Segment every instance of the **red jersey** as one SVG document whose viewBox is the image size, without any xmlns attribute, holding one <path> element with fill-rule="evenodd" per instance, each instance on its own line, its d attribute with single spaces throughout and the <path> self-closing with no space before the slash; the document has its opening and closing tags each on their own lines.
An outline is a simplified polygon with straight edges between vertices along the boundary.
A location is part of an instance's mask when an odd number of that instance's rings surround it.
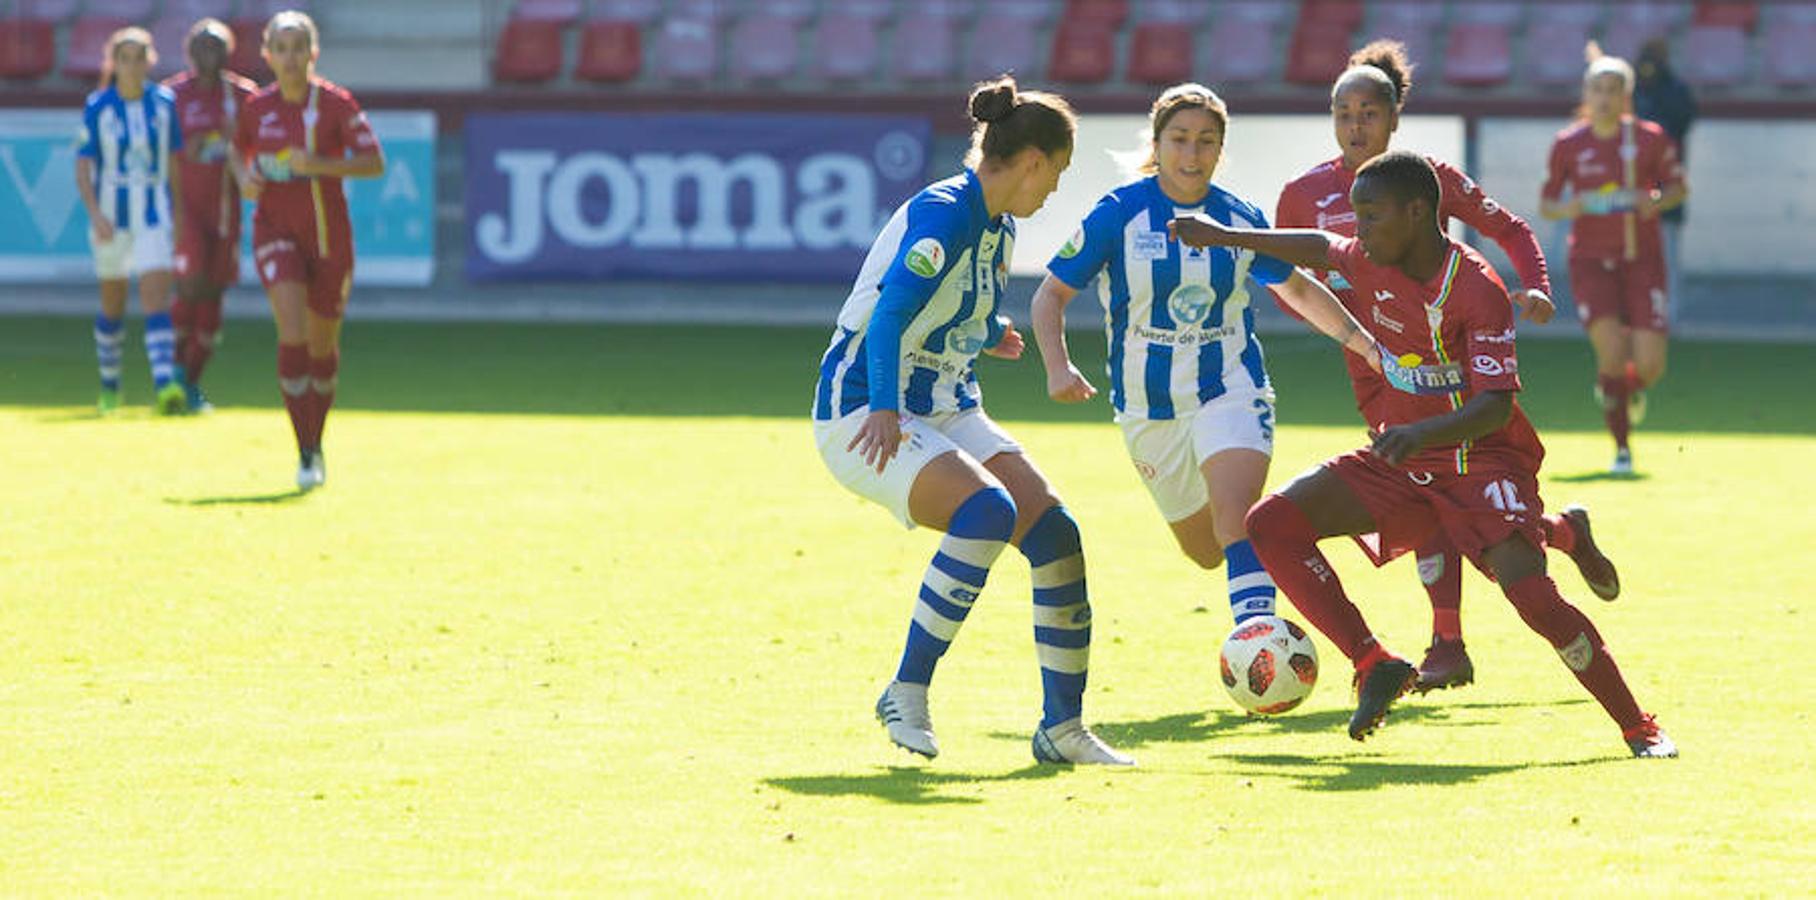
<svg viewBox="0 0 1816 900">
<path fill-rule="evenodd" d="M 276 82 L 259 91 L 247 103 L 237 122 L 235 148 L 265 176 L 254 219 L 255 229 L 301 241 L 321 256 L 352 254 L 351 231 L 340 177 L 294 175 L 289 171 L 291 154 L 300 150 L 321 157 L 342 158 L 348 154 L 380 152 L 380 145 L 359 105 L 345 89 L 323 79 L 311 77 L 307 94 L 301 103 L 285 101 Z"/>
<path fill-rule="evenodd" d="M 1512 309 L 1504 285 L 1484 257 L 1468 246 L 1450 239 L 1444 263 L 1432 280 L 1420 283 L 1394 268 L 1379 266 L 1368 260 L 1359 241 L 1343 237 L 1331 245 L 1330 265 L 1345 277 L 1370 306 L 1372 329 L 1383 350 L 1382 367 L 1386 385 L 1366 412 L 1371 430 L 1379 431 L 1449 413 L 1483 391 L 1520 391 Z M 1402 464 L 1405 469 L 1437 475 L 1466 475 L 1488 468 L 1536 474 L 1545 450 L 1516 402 L 1510 420 L 1499 429 L 1474 440 L 1426 447 Z"/>
<path fill-rule="evenodd" d="M 1683 183 L 1683 172 L 1675 142 L 1657 124 L 1627 116 L 1612 136 L 1600 139 L 1586 120 L 1558 132 L 1551 150 L 1548 177 L 1541 191 L 1544 200 L 1559 201 L 1566 184 L 1584 202 L 1584 214 L 1575 219 L 1569 238 L 1571 258 L 1622 260 L 1662 257 L 1662 240 L 1657 216 L 1642 219 L 1635 211 L 1635 199 L 1643 192 L 1666 189 Z"/>
<path fill-rule="evenodd" d="M 237 115 L 258 88 L 254 82 L 231 72 L 223 71 L 219 83 L 205 89 L 192 72 L 180 73 L 163 83 L 173 91 L 178 119 L 185 141 L 185 151 L 177 158 L 181 181 L 181 202 L 188 221 L 206 224 L 215 235 L 226 235 L 233 232 L 238 219 L 239 194 L 237 185 L 226 173 L 226 161 L 232 145 Z"/>
</svg>

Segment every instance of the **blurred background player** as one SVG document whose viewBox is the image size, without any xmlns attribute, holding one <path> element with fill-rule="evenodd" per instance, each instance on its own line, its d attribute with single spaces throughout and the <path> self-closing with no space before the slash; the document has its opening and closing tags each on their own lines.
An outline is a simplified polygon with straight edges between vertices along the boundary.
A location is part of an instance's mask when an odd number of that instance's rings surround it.
<svg viewBox="0 0 1816 900">
<path fill-rule="evenodd" d="M 1228 229 L 1201 216 L 1175 220 L 1174 231 L 1186 243 L 1243 247 L 1300 265 L 1335 268 L 1362 294 L 1376 299 L 1381 316 L 1381 360 L 1388 385 L 1372 445 L 1326 462 L 1253 507 L 1247 521 L 1256 549 L 1295 606 L 1355 664 L 1359 701 L 1349 723 L 1349 736 L 1361 741 L 1379 725 L 1393 702 L 1417 681 L 1414 666 L 1386 650 L 1370 630 L 1316 544 L 1325 537 L 1377 533 L 1388 553 L 1417 549 L 1434 529 L 1445 531 L 1452 544 L 1491 572 L 1524 621 L 1550 643 L 1567 666 L 1613 718 L 1635 757 L 1676 756 L 1676 749 L 1650 716 L 1641 711 L 1592 622 L 1564 599 L 1546 572 L 1537 474 L 1545 450 L 1514 398 L 1520 386 L 1512 313 L 1505 288 L 1491 266 L 1471 248 L 1447 237 L 1439 227 L 1440 182 L 1428 160 L 1413 152 L 1391 151 L 1362 165 L 1350 194 L 1359 229 L 1356 240 L 1319 230 Z"/>
<path fill-rule="evenodd" d="M 1355 52 L 1331 89 L 1332 123 L 1340 155 L 1315 167 L 1285 186 L 1278 201 L 1276 225 L 1282 228 L 1315 228 L 1352 238 L 1356 232 L 1356 217 L 1348 196 L 1358 168 L 1388 150 L 1412 86 L 1412 66 L 1400 41 L 1378 40 Z M 1440 183 L 1439 224 L 1445 230 L 1455 218 L 1496 242 L 1512 261 L 1524 287 L 1510 292 L 1508 299 L 1530 319 L 1543 324 L 1555 313 L 1546 263 L 1538 241 L 1527 223 L 1488 195 L 1464 173 L 1444 161 L 1426 156 Z M 1433 609 L 1432 640 L 1418 669 L 1420 691 L 1471 684 L 1474 671 L 1463 640 L 1460 622 L 1462 558 L 1439 532 L 1429 545 L 1416 549 L 1417 570 Z M 1619 594 L 1618 572 L 1594 543 L 1587 511 L 1579 506 L 1543 518 L 1547 545 L 1569 553 L 1593 592 L 1606 601 Z M 1379 401 L 1388 388 L 1380 373 L 1354 354 L 1344 354 L 1358 408 L 1372 430 L 1381 422 Z M 1378 331 L 1382 326 L 1373 301 L 1361 299 L 1339 272 L 1322 265 L 1315 270 L 1364 326 Z M 1378 564 L 1386 563 L 1371 542 L 1362 546 Z"/>
<path fill-rule="evenodd" d="M 938 752 L 926 697 L 936 663 L 953 641 L 1004 545 L 1015 542 L 1032 566 L 1035 641 L 1044 694 L 1043 716 L 1032 738 L 1032 753 L 1041 762 L 1132 765 L 1134 760 L 1110 748 L 1082 724 L 1092 618 L 1079 531 L 1070 513 L 1017 443 L 985 414 L 975 372 L 979 352 L 1016 360 L 1024 349 L 1022 337 L 999 312 L 1016 230 L 1012 216 L 1032 216 L 1053 192 L 1071 157 L 1076 119 L 1062 97 L 1019 90 L 1008 76 L 974 89 L 969 112 L 977 123 L 965 172 L 926 187 L 896 211 L 870 249 L 821 362 L 814 403 L 815 436 L 821 457 L 841 486 L 890 510 L 904 525 L 938 529 L 946 535 L 924 576 L 897 673 L 876 704 L 876 711 L 894 744 L 932 759 Z"/>
<path fill-rule="evenodd" d="M 1647 41 L 1641 48 L 1635 61 L 1634 113 L 1638 118 L 1658 124 L 1675 143 L 1680 163 L 1687 168 L 1688 134 L 1698 112 L 1697 102 L 1691 89 L 1675 72 L 1669 61 L 1669 39 L 1658 37 Z M 1687 203 L 1681 203 L 1664 211 L 1660 217 L 1665 258 L 1668 302 L 1673 307 L 1680 299 L 1681 270 L 1679 260 L 1683 224 L 1687 213 Z"/>
<path fill-rule="evenodd" d="M 100 290 L 101 310 L 93 326 L 101 387 L 97 406 L 104 415 L 120 406 L 125 307 L 130 277 L 138 277 L 140 304 L 145 316 L 144 344 L 150 367 L 157 410 L 165 415 L 184 411 L 184 392 L 176 377 L 175 340 L 169 307 L 172 279 L 172 236 L 181 211 L 171 203 L 172 187 L 180 187 L 180 174 L 171 167 L 172 153 L 183 149 L 183 138 L 169 89 L 147 81 L 156 57 L 150 34 L 142 28 L 124 28 L 114 32 L 106 43 L 99 89 L 87 97 L 75 173 L 78 189 L 90 221 L 90 238 Z"/>
<path fill-rule="evenodd" d="M 340 330 L 353 274 L 354 248 L 342 178 L 381 176 L 386 168 L 382 149 L 357 101 L 346 90 L 313 74 L 320 50 L 319 33 L 309 15 L 286 10 L 273 16 L 264 30 L 264 53 L 276 80 L 248 100 L 236 123 L 234 163 L 243 193 L 255 201 L 254 230 L 255 263 L 270 300 L 278 333 L 278 378 L 299 450 L 298 489 L 309 490 L 325 483 L 325 468 L 321 440 L 337 386 Z"/>
<path fill-rule="evenodd" d="M 240 193 L 226 166 L 237 113 L 257 90 L 256 83 L 224 68 L 235 43 L 232 31 L 220 20 L 204 17 L 189 30 L 186 46 L 190 69 L 167 80 L 186 142 L 177 164 L 182 173 L 177 201 L 182 211 L 174 256 L 178 295 L 172 311 L 176 340 L 176 356 L 191 412 L 203 412 L 211 407 L 200 386 L 203 373 L 212 354 L 221 323 L 223 293 L 239 279 Z"/>
<path fill-rule="evenodd" d="M 1111 404 L 1135 468 L 1186 556 L 1208 571 L 1228 561 L 1229 603 L 1235 622 L 1274 613 L 1276 588 L 1250 545 L 1242 520 L 1264 487 L 1273 447 L 1275 397 L 1254 329 L 1248 279 L 1278 286 L 1281 295 L 1322 331 L 1365 355 L 1372 355 L 1372 339 L 1321 285 L 1278 260 L 1245 251 L 1184 247 L 1169 238 L 1165 226 L 1176 216 L 1203 212 L 1227 224 L 1268 227 L 1261 211 L 1212 182 L 1229 127 L 1226 105 L 1213 91 L 1199 84 L 1182 84 L 1164 91 L 1151 107 L 1149 145 L 1140 178 L 1106 194 L 1052 261 L 1032 303 L 1034 328 L 1046 367 L 1049 396 L 1063 403 L 1084 402 L 1097 391 L 1072 363 L 1064 334 L 1064 308 L 1095 277 L 1106 314 Z"/>
<path fill-rule="evenodd" d="M 1541 190 L 1541 214 L 1548 218 L 1574 220 L 1568 241 L 1572 292 L 1597 358 L 1597 393 L 1617 451 L 1609 472 L 1624 476 L 1634 472 L 1628 432 L 1646 413 L 1645 391 L 1663 375 L 1666 363 L 1669 305 L 1659 214 L 1683 202 L 1688 192 L 1674 142 L 1659 126 L 1632 116 L 1634 73 L 1627 61 L 1605 55 L 1591 41 L 1578 121 L 1557 134 L 1551 149 L 1547 179 Z"/>
</svg>

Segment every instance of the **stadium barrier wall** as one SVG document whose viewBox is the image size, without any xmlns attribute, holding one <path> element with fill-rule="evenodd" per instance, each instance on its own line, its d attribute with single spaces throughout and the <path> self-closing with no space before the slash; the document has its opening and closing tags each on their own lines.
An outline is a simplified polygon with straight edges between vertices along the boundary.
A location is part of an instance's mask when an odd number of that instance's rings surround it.
<svg viewBox="0 0 1816 900">
<path fill-rule="evenodd" d="M 82 117 L 79 110 L 0 110 L 0 283 L 93 284 L 94 272 L 87 236 L 88 221 L 73 177 Z M 437 119 L 434 111 L 387 110 L 368 113 L 387 154 L 387 172 L 382 178 L 344 180 L 358 252 L 354 283 L 376 286 L 427 286 L 432 283 L 437 246 L 435 240 Z M 251 259 L 251 204 L 243 204 L 242 278 L 247 283 L 258 283 Z"/>
</svg>

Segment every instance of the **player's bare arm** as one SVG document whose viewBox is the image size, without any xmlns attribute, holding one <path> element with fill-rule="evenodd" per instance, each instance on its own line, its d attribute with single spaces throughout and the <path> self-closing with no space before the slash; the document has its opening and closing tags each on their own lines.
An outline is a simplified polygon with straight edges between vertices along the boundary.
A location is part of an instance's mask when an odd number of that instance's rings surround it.
<svg viewBox="0 0 1816 900">
<path fill-rule="evenodd" d="M 1033 299 L 1031 312 L 1034 333 L 1047 376 L 1047 389 L 1050 398 L 1061 403 L 1080 403 L 1095 397 L 1097 391 L 1072 362 L 1064 330 L 1065 308 L 1079 292 L 1049 274 L 1039 287 Z"/>
<path fill-rule="evenodd" d="M 1324 284 L 1296 269 L 1291 277 L 1277 287 L 1278 295 L 1302 317 L 1323 333 L 1335 340 L 1347 350 L 1360 356 L 1378 373 L 1381 368 L 1378 347 L 1372 334 L 1362 327 Z"/>
<path fill-rule="evenodd" d="M 113 222 L 101 212 L 95 185 L 95 163 L 91 158 L 78 156 L 76 164 L 76 179 L 80 196 L 88 215 L 92 230 L 97 240 L 104 243 L 111 240 L 115 230 Z"/>
<path fill-rule="evenodd" d="M 1374 438 L 1371 450 L 1390 464 L 1398 465 L 1427 446 L 1435 444 L 1451 444 L 1482 437 L 1504 426 L 1510 418 L 1514 407 L 1514 391 L 1484 391 L 1471 398 L 1463 407 L 1448 413 L 1411 423 L 1388 428 Z"/>
<path fill-rule="evenodd" d="M 357 178 L 382 176 L 385 170 L 385 158 L 381 152 L 366 153 L 343 157 L 332 157 L 313 154 L 300 150 L 294 150 L 291 157 L 291 172 L 301 176 L 348 177 Z"/>
<path fill-rule="evenodd" d="M 1202 213 L 1177 217 L 1168 223 L 1169 235 L 1182 243 L 1197 247 L 1222 246 L 1243 248 L 1278 259 L 1293 265 L 1317 269 L 1329 267 L 1328 254 L 1335 234 L 1315 229 L 1271 229 L 1231 228 L 1216 222 Z"/>
</svg>

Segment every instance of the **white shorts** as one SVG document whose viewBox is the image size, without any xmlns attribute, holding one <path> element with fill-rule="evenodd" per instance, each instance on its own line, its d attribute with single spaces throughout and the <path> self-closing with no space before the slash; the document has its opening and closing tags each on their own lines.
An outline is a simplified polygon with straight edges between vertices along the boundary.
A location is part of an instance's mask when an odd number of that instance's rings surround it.
<svg viewBox="0 0 1816 900">
<path fill-rule="evenodd" d="M 909 493 L 919 473 L 930 461 L 955 449 L 982 463 L 1001 453 L 1021 453 L 1023 448 L 979 408 L 957 412 L 918 416 L 902 416 L 902 440 L 897 453 L 879 474 L 857 451 L 846 449 L 871 411 L 865 407 L 834 421 L 814 421 L 815 438 L 821 456 L 836 481 L 857 495 L 883 506 L 909 529 L 916 527 L 909 512 Z"/>
<path fill-rule="evenodd" d="M 112 240 L 104 244 L 97 242 L 93 230 L 89 231 L 89 239 L 94 258 L 97 278 L 101 280 L 118 280 L 158 271 L 170 271 L 173 267 L 172 233 L 166 224 L 135 230 L 116 227 Z"/>
<path fill-rule="evenodd" d="M 1210 500 L 1201 469 L 1203 462 L 1215 454 L 1229 449 L 1252 449 L 1272 457 L 1274 418 L 1274 394 L 1269 390 L 1225 394 L 1201 406 L 1187 418 L 1164 420 L 1117 416 L 1132 463 L 1166 521 L 1175 523 L 1203 509 Z"/>
</svg>

